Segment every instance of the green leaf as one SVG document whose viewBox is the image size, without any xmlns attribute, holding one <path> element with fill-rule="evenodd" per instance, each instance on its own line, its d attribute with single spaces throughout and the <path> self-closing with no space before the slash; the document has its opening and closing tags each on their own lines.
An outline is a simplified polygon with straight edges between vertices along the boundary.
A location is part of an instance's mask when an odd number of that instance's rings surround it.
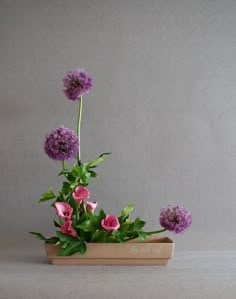
<svg viewBox="0 0 236 299">
<path fill-rule="evenodd" d="M 85 242 L 81 242 L 79 245 L 79 251 L 81 255 L 84 255 L 86 251 L 87 247 L 86 249 L 86 243 Z"/>
<path fill-rule="evenodd" d="M 96 216 L 98 216 L 100 221 L 106 217 L 106 215 L 103 209 L 100 209 L 98 215 Z"/>
<path fill-rule="evenodd" d="M 129 205 L 122 210 L 121 212 L 121 216 L 124 217 L 128 216 L 134 209 L 134 205 L 132 204 Z"/>
<path fill-rule="evenodd" d="M 35 232 L 28 232 L 33 235 L 34 235 L 39 239 L 45 241 L 47 241 L 47 237 L 46 239 L 41 233 Z"/>
<path fill-rule="evenodd" d="M 71 191 L 75 189 L 78 185 L 78 183 L 76 182 L 74 182 L 70 184 L 70 188 L 73 189 Z"/>
<path fill-rule="evenodd" d="M 60 224 L 54 220 L 54 223 L 55 227 L 60 227 Z"/>
<path fill-rule="evenodd" d="M 80 242 L 78 239 L 77 242 L 74 242 L 69 244 L 63 245 L 61 250 L 58 255 L 59 256 L 69 256 L 77 252 L 78 252 L 82 255 L 84 255 L 86 251 L 86 243 L 84 242 Z"/>
<path fill-rule="evenodd" d="M 87 173 L 83 173 L 80 177 L 80 180 L 81 184 L 85 185 L 86 187 L 89 183 L 89 180 L 91 175 L 88 171 Z"/>
<path fill-rule="evenodd" d="M 92 167 L 96 166 L 104 161 L 104 158 L 103 157 L 112 153 L 104 153 L 102 154 L 97 158 L 94 160 L 88 163 L 88 167 L 90 168 L 94 168 Z"/>
<path fill-rule="evenodd" d="M 80 243 L 78 242 L 74 243 L 72 243 L 68 245 L 64 248 L 62 248 L 58 255 L 59 256 L 69 256 L 79 251 L 80 249 Z"/>
<path fill-rule="evenodd" d="M 77 204 L 74 198 L 72 198 L 74 197 L 70 195 L 68 198 L 69 198 L 69 203 L 70 205 L 73 209 L 74 215 L 76 212 L 77 208 Z"/>
<path fill-rule="evenodd" d="M 74 165 L 72 169 L 72 172 L 71 172 L 74 177 L 80 177 L 82 173 L 82 170 L 80 166 L 76 165 Z"/>
<path fill-rule="evenodd" d="M 91 170 L 88 172 L 90 173 L 91 177 L 95 178 L 98 177 L 98 174 L 95 172 Z"/>
<path fill-rule="evenodd" d="M 68 173 L 66 176 L 67 180 L 71 183 L 75 182 L 75 178 L 76 179 L 72 174 L 73 173 Z"/>
<path fill-rule="evenodd" d="M 87 216 L 88 215 L 84 214 L 83 215 L 79 217 L 77 225 L 78 224 L 80 224 L 86 221 L 87 220 Z"/>
<path fill-rule="evenodd" d="M 137 233 L 140 239 L 142 240 L 146 240 L 149 236 L 148 234 L 144 232 L 138 231 Z"/>
<path fill-rule="evenodd" d="M 53 237 L 48 239 L 47 238 L 46 243 L 55 244 L 60 240 L 56 237 Z"/>
<path fill-rule="evenodd" d="M 64 245 L 63 243 L 61 247 L 64 249 L 70 245 L 69 243 L 64 243 Z"/>
<path fill-rule="evenodd" d="M 87 232 L 93 232 L 101 229 L 101 222 L 106 216 L 106 215 L 103 209 L 100 209 L 98 215 L 96 215 L 92 213 L 88 213 L 87 215 L 83 215 L 79 220 L 79 225 L 78 225 L 75 227 L 83 230 Z M 86 221 L 83 221 L 82 223 L 81 218 Z M 86 218 L 88 217 L 89 219 Z"/>
<path fill-rule="evenodd" d="M 52 199 L 56 198 L 56 195 L 54 193 L 52 188 L 50 188 L 49 192 L 43 193 L 41 198 L 40 198 L 38 202 L 41 203 L 39 202 L 44 202 L 49 200 Z"/>
<path fill-rule="evenodd" d="M 138 217 L 137 217 L 134 222 L 134 230 L 138 230 L 136 231 L 140 230 L 145 226 L 146 222 L 145 222 Z"/>
<path fill-rule="evenodd" d="M 92 232 L 85 232 L 84 230 L 80 230 L 79 235 L 80 233 L 80 239 L 81 243 L 83 241 L 87 242 L 91 242 Z"/>
<path fill-rule="evenodd" d="M 76 226 L 76 228 L 82 229 L 83 231 L 88 232 L 94 232 L 92 231 L 96 230 L 96 223 L 91 220 L 86 220 L 86 221 Z"/>
<path fill-rule="evenodd" d="M 57 235 L 61 242 L 66 243 L 71 243 L 78 242 L 79 239 L 75 237 L 65 234 L 61 233 L 63 232 L 57 231 L 57 233 L 56 231 Z"/>
<path fill-rule="evenodd" d="M 125 232 L 115 231 L 113 231 L 112 234 L 115 239 L 120 242 L 123 243 L 126 236 L 127 236 Z"/>
<path fill-rule="evenodd" d="M 58 238 L 57 237 L 47 238 L 46 238 L 41 234 L 37 232 L 28 232 L 33 235 L 34 235 L 39 239 L 45 241 L 46 243 L 50 243 L 54 244 L 58 242 Z"/>
<path fill-rule="evenodd" d="M 71 183 L 73 183 L 75 181 L 76 177 L 75 178 L 69 169 L 65 169 L 61 171 L 58 176 L 65 175 L 66 179 Z"/>
<path fill-rule="evenodd" d="M 89 163 L 84 163 L 82 167 L 82 172 L 84 173 L 88 172 L 89 168 Z"/>
<path fill-rule="evenodd" d="M 63 182 L 62 192 L 65 194 L 67 194 L 71 192 L 72 191 L 71 186 L 71 184 L 67 182 Z"/>
<path fill-rule="evenodd" d="M 68 174 L 72 172 L 68 169 L 64 169 L 57 175 L 60 176 L 66 174 Z"/>
<path fill-rule="evenodd" d="M 98 242 L 102 240 L 103 239 L 103 235 L 105 232 L 100 230 L 96 230 L 92 235 L 91 240 L 91 242 Z"/>
</svg>

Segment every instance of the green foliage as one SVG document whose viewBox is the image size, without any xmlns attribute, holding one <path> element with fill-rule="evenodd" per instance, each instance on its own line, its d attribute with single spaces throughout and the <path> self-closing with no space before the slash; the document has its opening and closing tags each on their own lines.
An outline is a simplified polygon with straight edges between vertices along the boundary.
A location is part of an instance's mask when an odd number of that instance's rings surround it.
<svg viewBox="0 0 236 299">
<path fill-rule="evenodd" d="M 98 214 L 99 215 L 91 214 L 93 213 L 88 213 L 86 216 L 86 220 L 82 222 L 80 220 L 80 222 L 77 226 L 76 224 L 76 228 L 80 229 L 86 232 L 93 232 L 102 229 L 101 226 L 101 222 L 106 216 L 105 212 L 101 209 Z"/>
<path fill-rule="evenodd" d="M 39 202 L 43 202 L 56 198 L 56 195 L 54 193 L 52 188 L 50 188 L 49 192 L 43 193 L 41 198 L 40 198 L 38 202 L 41 203 Z"/>
<path fill-rule="evenodd" d="M 97 158 L 88 163 L 83 164 L 79 161 L 78 165 L 74 164 L 71 170 L 67 169 L 63 169 L 59 174 L 59 176 L 64 175 L 65 177 L 69 182 L 64 182 L 63 185 L 62 192 L 66 194 L 70 193 L 71 192 L 79 185 L 87 186 L 89 184 L 91 176 L 93 178 L 99 177 L 98 176 L 98 175 L 95 171 L 91 170 L 96 167 L 97 167 L 97 165 L 103 162 L 105 156 L 111 154 L 109 153 L 103 153 Z"/>
<path fill-rule="evenodd" d="M 92 231 L 96 230 L 96 224 L 95 226 L 92 220 L 87 220 L 82 223 L 76 226 L 76 228 L 80 229 L 86 232 L 94 232 Z"/>
<path fill-rule="evenodd" d="M 131 204 L 129 205 L 122 210 L 121 213 L 121 217 L 125 217 L 129 215 L 130 215 L 130 213 L 134 210 L 134 206 L 135 205 Z"/>
<path fill-rule="evenodd" d="M 73 165 L 72 169 L 64 168 L 59 174 L 59 176 L 63 175 L 66 179 L 62 184 L 62 188 L 58 191 L 59 195 L 57 197 L 51 187 L 49 192 L 43 194 L 39 202 L 43 202 L 51 199 L 55 199 L 54 203 L 50 206 L 54 207 L 55 202 L 68 202 L 73 209 L 72 218 L 72 227 L 77 231 L 77 237 L 62 233 L 60 230 L 56 232 L 57 237 L 46 238 L 39 233 L 33 232 L 29 232 L 45 242 L 62 246 L 59 255 L 61 256 L 68 256 L 78 252 L 82 255 L 86 252 L 86 243 L 91 242 L 123 243 L 135 238 L 139 238 L 144 241 L 150 234 L 143 231 L 145 224 L 145 222 L 138 217 L 133 221 L 131 220 L 130 215 L 134 209 L 134 205 L 131 204 L 124 208 L 118 218 L 120 225 L 119 229 L 114 231 L 105 231 L 101 225 L 102 220 L 107 216 L 104 210 L 100 209 L 98 213 L 88 213 L 84 204 L 78 206 L 72 195 L 73 192 L 77 186 L 87 186 L 89 183 L 91 178 L 95 178 L 99 175 L 94 170 L 98 165 L 104 161 L 104 157 L 111 153 L 103 153 L 97 158 L 88 163 L 82 164 L 80 160 L 77 164 Z M 54 226 L 60 229 L 65 220 L 60 218 L 59 221 L 54 220 Z"/>
<path fill-rule="evenodd" d="M 149 236 L 149 234 L 145 232 L 141 231 L 138 231 L 137 233 L 139 238 L 141 238 L 139 239 L 143 241 L 146 240 Z"/>
<path fill-rule="evenodd" d="M 54 223 L 55 227 L 60 227 L 60 224 L 54 220 Z"/>
<path fill-rule="evenodd" d="M 56 233 L 59 239 L 62 243 L 70 243 L 77 242 L 78 239 L 75 237 L 71 236 L 67 234 L 65 234 L 59 231 L 56 232 Z"/>
<path fill-rule="evenodd" d="M 74 237 L 63 233 L 59 231 L 57 231 L 57 235 L 59 239 L 62 244 L 61 250 L 58 255 L 61 256 L 69 256 L 77 252 L 79 252 L 83 256 L 86 251 L 86 244 L 82 239 L 78 237 Z"/>
<path fill-rule="evenodd" d="M 91 168 L 96 167 L 96 166 L 104 161 L 104 160 L 103 156 L 104 158 L 107 154 L 108 155 L 112 153 L 104 153 L 102 154 L 97 158 L 89 163 L 88 164 L 89 168 Z"/>
<path fill-rule="evenodd" d="M 39 239 L 45 241 L 46 243 L 50 243 L 55 244 L 58 242 L 58 238 L 57 237 L 47 238 L 46 238 L 41 234 L 37 232 L 28 232 L 33 235 L 34 235 Z"/>
<path fill-rule="evenodd" d="M 63 182 L 62 191 L 62 193 L 66 195 L 72 192 L 72 189 L 70 183 L 66 182 Z"/>
<path fill-rule="evenodd" d="M 98 242 L 101 240 L 105 239 L 104 238 L 103 235 L 106 233 L 102 230 L 97 230 L 93 232 L 91 238 L 91 242 L 97 243 Z"/>
<path fill-rule="evenodd" d="M 145 226 L 145 222 L 143 221 L 138 217 L 137 217 L 134 222 L 134 230 L 139 231 Z"/>
</svg>

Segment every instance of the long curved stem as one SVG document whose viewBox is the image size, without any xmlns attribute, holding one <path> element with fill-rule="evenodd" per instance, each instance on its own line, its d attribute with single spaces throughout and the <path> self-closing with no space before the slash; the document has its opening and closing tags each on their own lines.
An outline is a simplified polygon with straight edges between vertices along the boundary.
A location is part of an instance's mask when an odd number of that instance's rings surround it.
<svg viewBox="0 0 236 299">
<path fill-rule="evenodd" d="M 156 234 L 166 231 L 167 230 L 163 228 L 163 229 L 155 231 L 148 232 L 144 232 L 149 235 Z"/>
<path fill-rule="evenodd" d="M 83 99 L 81 95 L 79 102 L 78 118 L 77 125 L 77 134 L 79 142 L 78 153 L 78 163 L 80 163 L 81 159 L 81 142 L 80 144 L 81 138 L 81 132 L 80 134 L 81 126 L 82 113 L 83 103 Z"/>
<path fill-rule="evenodd" d="M 143 232 L 148 235 L 149 235 L 161 233 L 167 230 L 163 228 L 163 229 L 155 231 L 147 232 Z M 125 241 L 125 242 L 138 238 L 138 233 L 136 233 L 123 241 Z"/>
</svg>

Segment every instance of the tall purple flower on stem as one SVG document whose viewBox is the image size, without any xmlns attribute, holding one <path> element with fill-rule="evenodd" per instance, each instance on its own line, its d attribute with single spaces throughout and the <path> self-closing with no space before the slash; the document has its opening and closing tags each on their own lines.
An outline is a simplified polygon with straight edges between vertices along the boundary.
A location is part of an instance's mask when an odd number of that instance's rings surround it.
<svg viewBox="0 0 236 299">
<path fill-rule="evenodd" d="M 78 148 L 79 144 L 78 138 L 75 132 L 71 129 L 60 126 L 60 127 L 52 129 L 46 136 L 44 147 L 46 153 L 51 159 L 56 160 L 63 161 L 72 159 L 76 157 L 77 155 Z"/>
<path fill-rule="evenodd" d="M 88 93 L 92 88 L 93 84 L 92 77 L 82 69 L 78 68 L 76 69 L 68 72 L 64 78 L 63 81 L 64 88 L 65 86 L 64 92 L 68 99 L 71 100 L 76 101 L 74 100 L 79 100 L 81 96 Z"/>
<path fill-rule="evenodd" d="M 186 231 L 190 226 L 192 223 L 192 217 L 190 212 L 185 208 L 181 206 L 173 206 L 169 205 L 168 207 L 164 208 L 161 209 L 160 218 L 160 225 L 164 228 L 170 231 L 172 231 L 178 234 L 178 233 L 182 233 Z"/>
</svg>

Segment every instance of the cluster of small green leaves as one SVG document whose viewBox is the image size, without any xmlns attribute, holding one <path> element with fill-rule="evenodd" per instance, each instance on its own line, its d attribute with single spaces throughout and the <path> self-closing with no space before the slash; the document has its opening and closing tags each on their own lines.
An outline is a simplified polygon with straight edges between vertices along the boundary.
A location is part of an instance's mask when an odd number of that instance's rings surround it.
<svg viewBox="0 0 236 299">
<path fill-rule="evenodd" d="M 93 169 L 97 167 L 97 165 L 103 162 L 104 160 L 104 156 L 111 154 L 109 153 L 103 153 L 97 158 L 88 163 L 83 164 L 79 161 L 78 165 L 74 165 L 71 170 L 67 169 L 63 169 L 59 174 L 59 176 L 64 175 L 67 180 L 67 181 L 63 182 L 62 188 L 59 192 L 59 196 L 57 198 L 56 196 L 51 187 L 49 191 L 49 192 L 44 193 L 40 199 L 39 198 L 39 202 L 44 202 L 56 198 L 56 202 L 57 201 L 69 202 L 70 198 L 68 198 L 68 195 L 72 193 L 76 187 L 80 185 L 84 186 L 88 186 L 91 177 L 94 178 L 98 177 L 98 175 Z"/>
<path fill-rule="evenodd" d="M 118 218 L 120 225 L 119 230 L 107 231 L 102 228 L 101 223 L 106 216 L 105 212 L 101 209 L 97 215 L 86 211 L 86 207 L 84 202 L 78 206 L 73 198 L 72 193 L 77 186 L 87 186 L 91 177 L 97 177 L 97 173 L 93 169 L 100 163 L 104 161 L 104 157 L 110 153 L 104 153 L 94 160 L 88 163 L 83 164 L 79 162 L 78 165 L 74 165 L 71 170 L 67 169 L 63 169 L 58 175 L 64 175 L 67 181 L 63 182 L 61 190 L 59 190 L 59 194 L 57 197 L 51 187 L 49 192 L 43 194 L 39 201 L 40 202 L 44 202 L 50 200 L 55 199 L 54 203 L 50 206 L 54 206 L 55 202 L 68 202 L 73 209 L 71 220 L 72 222 L 72 226 L 76 231 L 78 236 L 74 237 L 63 233 L 59 231 L 56 232 L 57 236 L 47 239 L 42 234 L 34 232 L 30 233 L 47 243 L 51 243 L 62 246 L 59 255 L 64 256 L 68 256 L 78 252 L 82 255 L 86 252 L 86 243 L 92 242 L 109 243 L 122 243 L 137 238 L 144 240 L 150 235 L 142 230 L 145 224 L 145 222 L 138 217 L 132 222 L 130 218 L 130 215 L 134 208 L 134 205 L 129 205 L 121 211 L 121 214 Z M 59 228 L 64 223 L 63 219 L 59 218 L 59 223 L 54 220 L 54 225 Z"/>
<path fill-rule="evenodd" d="M 72 219 L 73 223 L 73 226 L 76 230 L 79 236 L 75 237 L 65 234 L 60 231 L 56 231 L 57 237 L 53 237 L 48 239 L 38 233 L 30 232 L 37 237 L 47 243 L 51 243 L 62 246 L 59 255 L 62 256 L 68 256 L 78 252 L 82 255 L 86 252 L 86 243 L 123 243 L 131 240 L 137 238 L 144 240 L 149 237 L 149 233 L 145 232 L 142 230 L 145 224 L 145 222 L 138 217 L 132 222 L 130 218 L 130 213 L 134 210 L 134 205 L 129 205 L 123 209 L 119 217 L 120 229 L 112 231 L 107 231 L 102 228 L 101 222 L 106 216 L 105 212 L 101 209 L 97 215 L 92 213 L 87 213 L 85 212 L 80 216 L 73 215 Z M 55 223 L 56 226 L 61 226 L 57 223 Z"/>
<path fill-rule="evenodd" d="M 112 234 L 115 239 L 121 243 L 129 241 L 133 239 L 138 238 L 142 240 L 142 241 L 148 238 L 149 234 L 148 233 L 143 231 L 144 226 L 147 223 L 138 217 L 132 222 L 130 218 L 130 214 L 134 209 L 134 205 L 130 204 L 125 208 L 121 211 L 121 215 L 118 218 L 120 224 L 120 228 L 116 231 L 113 231 Z"/>
</svg>

